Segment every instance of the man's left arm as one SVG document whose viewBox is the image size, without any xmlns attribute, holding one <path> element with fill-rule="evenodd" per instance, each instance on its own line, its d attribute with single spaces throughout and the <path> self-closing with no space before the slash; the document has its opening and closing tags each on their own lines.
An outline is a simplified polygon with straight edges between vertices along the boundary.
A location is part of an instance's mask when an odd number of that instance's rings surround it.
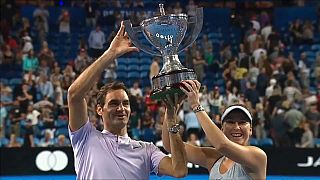
<svg viewBox="0 0 320 180">
<path fill-rule="evenodd" d="M 169 133 L 170 144 L 171 150 L 171 157 L 166 156 L 168 157 L 163 158 L 160 162 L 159 169 L 159 173 L 165 175 L 172 176 L 178 178 L 184 177 L 186 176 L 188 172 L 187 163 L 186 153 L 185 149 L 184 144 L 179 134 L 180 133 Z"/>
<path fill-rule="evenodd" d="M 166 120 L 164 123 L 167 123 L 167 127 L 170 128 L 169 133 L 169 134 L 171 157 L 166 157 L 161 160 L 159 166 L 159 173 L 165 175 L 167 175 L 179 178 L 184 177 L 186 176 L 188 172 L 187 163 L 186 151 L 181 136 L 180 138 L 179 127 L 180 127 L 177 121 L 177 113 L 179 109 L 180 105 L 178 102 L 179 101 L 177 95 L 175 95 L 175 103 L 173 103 L 171 99 L 167 96 L 166 105 L 167 107 L 165 116 Z"/>
</svg>

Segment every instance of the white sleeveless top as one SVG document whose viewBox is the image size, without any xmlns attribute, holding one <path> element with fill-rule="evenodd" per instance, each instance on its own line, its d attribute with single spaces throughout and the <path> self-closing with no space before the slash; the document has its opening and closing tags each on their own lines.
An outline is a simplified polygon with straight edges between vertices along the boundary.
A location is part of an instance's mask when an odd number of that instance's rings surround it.
<svg viewBox="0 0 320 180">
<path fill-rule="evenodd" d="M 234 164 L 223 174 L 221 174 L 219 170 L 224 157 L 222 157 L 217 161 L 215 162 L 210 172 L 209 178 L 210 180 L 217 179 L 228 179 L 246 180 L 250 180 L 252 179 L 245 171 L 239 163 L 234 162 Z"/>
</svg>

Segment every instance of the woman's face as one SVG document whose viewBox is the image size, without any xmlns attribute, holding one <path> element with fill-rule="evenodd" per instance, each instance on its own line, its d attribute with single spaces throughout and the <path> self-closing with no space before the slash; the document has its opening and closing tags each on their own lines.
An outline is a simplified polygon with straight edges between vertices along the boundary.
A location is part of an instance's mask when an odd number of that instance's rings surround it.
<svg viewBox="0 0 320 180">
<path fill-rule="evenodd" d="M 247 145 L 250 137 L 252 134 L 252 128 L 247 116 L 244 112 L 235 110 L 231 111 L 225 118 L 223 125 L 222 123 L 222 130 L 228 139 L 235 143 L 242 145 Z"/>
</svg>

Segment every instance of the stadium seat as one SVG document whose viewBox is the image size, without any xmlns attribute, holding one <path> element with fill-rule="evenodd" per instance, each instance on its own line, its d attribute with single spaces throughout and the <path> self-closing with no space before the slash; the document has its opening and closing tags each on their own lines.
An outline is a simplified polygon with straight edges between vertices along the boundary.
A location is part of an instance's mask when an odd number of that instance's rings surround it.
<svg viewBox="0 0 320 180">
<path fill-rule="evenodd" d="M 157 139 L 156 138 L 155 132 L 153 128 L 144 128 L 141 133 L 141 140 L 149 142 L 153 142 Z"/>
<path fill-rule="evenodd" d="M 24 139 L 20 137 L 18 137 L 17 136 L 16 141 L 22 145 L 24 144 Z"/>
<path fill-rule="evenodd" d="M 148 78 L 149 73 L 147 72 L 149 71 L 144 71 L 140 73 L 140 76 L 143 80 L 143 78 Z"/>
<path fill-rule="evenodd" d="M 63 135 L 67 137 L 69 137 L 69 135 L 68 128 L 64 127 L 62 128 L 58 128 L 55 132 L 55 137 L 56 137 L 62 134 Z"/>
<path fill-rule="evenodd" d="M 127 66 L 122 64 L 119 64 L 117 68 L 117 71 L 127 71 Z"/>
<path fill-rule="evenodd" d="M 22 79 L 20 78 L 13 78 L 9 80 L 9 85 L 11 86 L 15 86 L 21 84 L 22 84 Z"/>
<path fill-rule="evenodd" d="M 141 65 L 140 67 L 140 71 L 149 71 L 150 69 L 150 65 Z"/>
<path fill-rule="evenodd" d="M 259 146 L 259 142 L 256 138 L 252 137 L 250 137 L 249 142 L 250 145 L 255 146 Z"/>
<path fill-rule="evenodd" d="M 59 119 L 55 121 L 55 126 L 56 128 L 60 128 L 67 127 L 68 126 L 68 122 L 65 120 L 61 120 Z"/>
<path fill-rule="evenodd" d="M 132 65 L 136 64 L 134 65 L 139 65 L 140 63 L 139 59 L 137 58 L 128 58 L 128 64 Z"/>
<path fill-rule="evenodd" d="M 126 72 L 117 72 L 117 78 L 121 79 L 125 79 L 128 78 L 128 73 Z"/>
<path fill-rule="evenodd" d="M 139 71 L 140 69 L 139 65 L 133 64 L 132 64 L 128 66 L 127 70 L 128 72 Z"/>
<path fill-rule="evenodd" d="M 261 139 L 259 142 L 260 147 L 261 146 L 265 146 L 269 147 L 273 146 L 273 140 L 270 138 L 263 138 L 265 139 Z"/>
<path fill-rule="evenodd" d="M 9 143 L 9 139 L 8 139 L 4 137 L 0 138 L 0 147 L 6 147 Z"/>
<path fill-rule="evenodd" d="M 138 72 L 129 72 L 128 74 L 128 78 L 133 79 L 139 79 L 140 77 L 140 73 Z"/>
<path fill-rule="evenodd" d="M 9 80 L 6 78 L 2 78 L 1 77 L 0 82 L 6 85 L 10 84 L 9 83 Z"/>
<path fill-rule="evenodd" d="M 36 147 L 38 147 L 40 143 L 40 139 L 36 137 L 34 137 L 34 143 Z"/>
<path fill-rule="evenodd" d="M 320 138 L 314 138 L 314 143 L 315 147 L 320 148 Z"/>
<path fill-rule="evenodd" d="M 315 45 L 311 45 L 311 50 L 314 51 L 320 51 L 320 44 L 313 44 Z"/>
<path fill-rule="evenodd" d="M 150 65 L 152 62 L 152 58 L 146 57 L 145 58 L 141 58 L 140 60 L 140 64 L 142 65 L 146 65 L 150 66 Z"/>
</svg>

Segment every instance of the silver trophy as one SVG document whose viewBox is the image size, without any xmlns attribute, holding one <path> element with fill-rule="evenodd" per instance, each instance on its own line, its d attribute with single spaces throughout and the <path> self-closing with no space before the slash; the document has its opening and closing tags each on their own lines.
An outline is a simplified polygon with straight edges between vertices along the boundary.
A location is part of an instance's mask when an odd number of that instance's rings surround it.
<svg viewBox="0 0 320 180">
<path fill-rule="evenodd" d="M 165 15 L 163 4 L 159 4 L 160 10 L 160 16 L 150 18 L 142 21 L 139 26 L 133 28 L 130 20 L 124 21 L 125 28 L 132 42 L 136 47 L 149 54 L 156 56 L 162 56 L 163 60 L 163 66 L 159 74 L 152 78 L 152 90 L 151 99 L 163 99 L 168 94 L 172 94 L 177 93 L 181 95 L 184 93 L 179 88 L 181 85 L 181 81 L 186 80 L 196 80 L 197 78 L 193 69 L 189 69 L 183 66 L 179 60 L 178 54 L 190 45 L 195 41 L 202 28 L 203 20 L 203 8 L 196 8 L 196 15 L 188 17 L 186 14 L 173 14 Z M 145 36 L 141 36 L 142 33 Z"/>
</svg>

